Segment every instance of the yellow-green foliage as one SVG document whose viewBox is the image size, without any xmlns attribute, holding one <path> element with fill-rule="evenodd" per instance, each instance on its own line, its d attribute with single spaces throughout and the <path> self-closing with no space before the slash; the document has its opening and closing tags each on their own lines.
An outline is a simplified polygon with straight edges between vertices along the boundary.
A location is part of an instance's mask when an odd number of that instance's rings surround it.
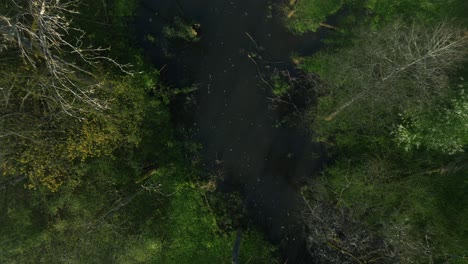
<svg viewBox="0 0 468 264">
<path fill-rule="evenodd" d="M 46 185 L 52 190 L 56 190 L 64 180 L 70 177 L 70 170 L 75 162 L 84 162 L 90 158 L 109 156 L 118 148 L 134 148 L 138 146 L 141 137 L 139 129 L 143 120 L 146 103 L 145 94 L 148 87 L 138 86 L 139 82 L 137 77 L 122 77 L 114 76 L 112 80 L 107 78 L 102 81 L 98 92 L 103 99 L 108 101 L 109 109 L 102 112 L 91 111 L 78 118 L 65 115 L 49 124 L 36 127 L 36 131 L 25 138 L 19 138 L 17 143 L 20 147 L 9 158 L 0 160 L 3 176 L 27 175 L 30 181 L 29 187 L 33 188 L 39 185 Z M 30 124 L 19 124 L 19 126 L 26 126 Z M 157 116 L 158 112 L 153 114 Z"/>
<path fill-rule="evenodd" d="M 144 116 L 145 104 L 145 91 L 148 87 L 138 86 L 137 78 L 128 77 L 120 78 L 116 76 L 113 80 L 104 80 L 100 86 L 102 90 L 102 97 L 108 98 L 111 102 L 108 110 L 102 113 L 96 112 L 88 114 L 84 119 L 79 121 L 79 125 L 78 129 L 74 131 L 70 131 L 70 135 L 67 140 L 67 157 L 71 160 L 79 159 L 83 162 L 86 158 L 104 156 L 110 156 L 115 149 L 121 147 L 137 147 L 140 141 L 139 129 Z"/>
</svg>

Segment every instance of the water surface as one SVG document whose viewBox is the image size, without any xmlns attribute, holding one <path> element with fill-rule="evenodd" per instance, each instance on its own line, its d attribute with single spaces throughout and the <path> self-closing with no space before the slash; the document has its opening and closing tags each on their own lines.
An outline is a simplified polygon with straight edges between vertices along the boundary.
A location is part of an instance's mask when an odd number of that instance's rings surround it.
<svg viewBox="0 0 468 264">
<path fill-rule="evenodd" d="M 237 190 L 243 193 L 246 206 L 253 221 L 264 230 L 268 237 L 280 246 L 288 263 L 311 263 L 306 253 L 304 241 L 301 237 L 302 227 L 298 225 L 298 213 L 303 204 L 297 192 L 304 179 L 311 176 L 318 170 L 320 163 L 316 157 L 323 152 L 318 145 L 312 143 L 309 137 L 296 129 L 277 125 L 281 118 L 272 106 L 270 89 L 261 78 L 260 73 L 265 79 L 272 69 L 293 70 L 289 60 L 292 53 L 309 54 L 317 50 L 320 44 L 318 34 L 311 34 L 298 39 L 286 31 L 274 11 L 276 2 L 264 0 L 233 0 L 229 1 L 213 0 L 145 0 L 138 19 L 139 33 L 148 55 L 158 67 L 164 67 L 162 74 L 166 82 L 177 87 L 196 83 L 198 88 L 196 95 L 197 103 L 191 120 L 195 136 L 204 146 L 203 155 L 207 163 L 216 162 L 224 167 L 224 180 L 219 189 L 225 191 Z M 176 16 L 183 17 L 187 22 L 200 24 L 200 41 L 193 44 L 168 44 L 160 33 L 162 24 L 170 22 Z M 159 39 L 159 46 L 144 40 L 149 33 Z M 172 54 L 171 58 L 164 57 L 160 49 Z"/>
</svg>

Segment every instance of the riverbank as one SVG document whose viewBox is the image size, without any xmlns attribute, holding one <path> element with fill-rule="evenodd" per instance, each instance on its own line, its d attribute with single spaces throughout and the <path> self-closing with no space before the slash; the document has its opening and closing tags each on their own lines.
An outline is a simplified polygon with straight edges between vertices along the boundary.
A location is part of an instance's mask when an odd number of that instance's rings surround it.
<svg viewBox="0 0 468 264">
<path fill-rule="evenodd" d="M 465 180 L 467 176 L 466 151 L 468 131 L 466 127 L 467 101 L 465 96 L 467 59 L 466 18 L 459 10 L 468 10 L 466 3 L 462 1 L 441 4 L 436 1 L 369 1 L 364 4 L 344 2 L 343 16 L 337 19 L 335 25 L 338 29 L 328 41 L 328 49 L 311 57 L 297 58 L 303 70 L 317 74 L 321 81 L 321 94 L 317 106 L 310 107 L 307 115 L 311 131 L 315 132 L 315 139 L 324 142 L 336 158 L 336 163 L 325 168 L 323 176 L 313 181 L 302 191 L 310 206 L 304 213 L 310 229 L 309 242 L 310 252 L 323 261 L 338 263 L 396 263 L 466 263 L 468 243 L 466 225 L 462 223 L 468 215 L 465 209 L 467 186 Z M 428 57 L 440 49 L 450 53 Z M 441 46 L 431 45 L 437 40 Z"/>
</svg>

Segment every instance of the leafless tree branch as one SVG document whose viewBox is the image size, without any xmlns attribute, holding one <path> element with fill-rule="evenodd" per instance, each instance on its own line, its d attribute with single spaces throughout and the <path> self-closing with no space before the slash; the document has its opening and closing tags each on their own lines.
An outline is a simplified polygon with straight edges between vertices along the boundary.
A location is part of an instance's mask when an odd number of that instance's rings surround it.
<svg viewBox="0 0 468 264">
<path fill-rule="evenodd" d="M 80 1 L 74 0 L 9 0 L 14 8 L 7 14 L 0 14 L 0 52 L 11 50 L 17 52 L 26 65 L 45 76 L 36 85 L 46 98 L 61 107 L 64 112 L 70 115 L 76 115 L 83 110 L 77 107 L 78 102 L 98 110 L 109 108 L 106 100 L 98 98 L 95 94 L 99 84 L 91 70 L 102 62 L 110 63 L 125 73 L 130 74 L 129 65 L 122 65 L 103 54 L 109 48 L 95 47 L 84 47 L 85 32 L 73 26 L 72 17 L 78 13 L 76 8 Z"/>
<path fill-rule="evenodd" d="M 359 102 L 368 105 L 369 109 L 380 109 L 384 106 L 397 107 L 403 110 L 409 107 L 421 107 L 438 96 L 443 96 L 448 88 L 448 73 L 461 66 L 468 53 L 468 35 L 465 29 L 454 26 L 447 23 L 442 23 L 433 27 L 429 27 L 414 23 L 408 24 L 397 21 L 378 32 L 362 32 L 354 47 L 342 52 L 338 59 L 331 63 L 338 68 L 334 77 L 339 85 L 346 82 L 346 87 L 336 87 L 343 94 L 347 94 L 334 112 L 324 118 L 329 121 L 351 106 Z"/>
</svg>

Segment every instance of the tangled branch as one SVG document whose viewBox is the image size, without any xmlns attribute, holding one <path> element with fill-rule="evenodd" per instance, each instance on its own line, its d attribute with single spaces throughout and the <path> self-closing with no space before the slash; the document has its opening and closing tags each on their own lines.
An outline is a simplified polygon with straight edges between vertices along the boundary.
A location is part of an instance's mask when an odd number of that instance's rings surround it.
<svg viewBox="0 0 468 264">
<path fill-rule="evenodd" d="M 96 90 L 99 86 L 96 76 L 92 73 L 92 69 L 98 66 L 100 62 L 107 62 L 115 66 L 125 73 L 130 74 L 129 65 L 122 65 L 102 54 L 109 48 L 85 46 L 84 41 L 85 32 L 77 27 L 72 26 L 72 17 L 78 14 L 77 7 L 79 1 L 73 0 L 8 0 L 12 3 L 11 8 L 7 14 L 0 14 L 0 52 L 11 50 L 18 54 L 25 64 L 36 73 L 44 74 L 45 78 L 41 78 L 36 84 L 39 91 L 49 102 L 59 106 L 66 114 L 73 115 L 83 110 L 77 107 L 77 103 L 83 103 L 92 109 L 101 110 L 108 108 L 107 102 L 95 96 Z"/>
</svg>

